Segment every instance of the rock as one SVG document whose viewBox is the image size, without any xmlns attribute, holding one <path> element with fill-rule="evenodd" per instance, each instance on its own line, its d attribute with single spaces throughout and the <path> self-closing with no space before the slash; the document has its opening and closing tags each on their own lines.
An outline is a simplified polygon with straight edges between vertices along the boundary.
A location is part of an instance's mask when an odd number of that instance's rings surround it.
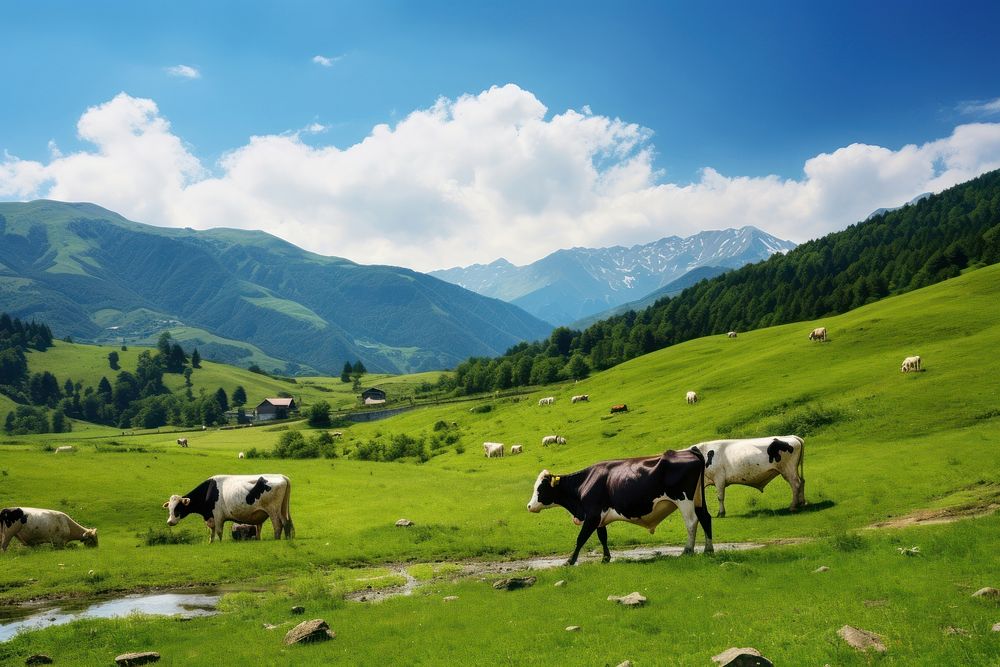
<svg viewBox="0 0 1000 667">
<path fill-rule="evenodd" d="M 314 620 L 304 621 L 293 628 L 284 636 L 284 644 L 289 645 L 300 643 L 307 643 L 319 641 L 324 641 L 335 637 L 335 633 L 331 631 L 328 624 L 323 619 L 312 619 Z"/>
<path fill-rule="evenodd" d="M 276 625 L 267 623 L 263 623 L 262 626 L 265 629 L 270 631 L 275 629 L 280 626 Z"/>
<path fill-rule="evenodd" d="M 829 571 L 831 569 L 827 566 L 821 566 L 812 572 L 817 573 L 821 573 Z"/>
<path fill-rule="evenodd" d="M 533 576 L 527 577 L 518 577 L 501 579 L 493 583 L 493 588 L 497 590 L 505 590 L 509 591 L 532 586 L 536 583 L 537 579 Z"/>
<path fill-rule="evenodd" d="M 1000 589 L 989 587 L 984 587 L 973 593 L 972 597 L 983 597 L 989 599 L 1000 599 Z"/>
<path fill-rule="evenodd" d="M 562 587 L 566 585 L 566 581 L 564 580 L 560 580 L 554 583 L 555 588 L 556 587 Z"/>
<path fill-rule="evenodd" d="M 647 598 L 638 592 L 634 592 L 624 596 L 608 596 L 607 600 L 617 602 L 623 606 L 636 607 L 642 606 L 647 602 Z"/>
<path fill-rule="evenodd" d="M 711 658 L 722 667 L 773 667 L 773 663 L 762 655 L 757 649 L 750 647 L 739 648 L 733 647 Z"/>
<path fill-rule="evenodd" d="M 454 595 L 450 595 L 443 598 L 444 603 L 445 602 L 450 602 L 455 601 L 459 599 L 459 597 Z"/>
<path fill-rule="evenodd" d="M 1000 632 L 1000 622 L 996 623 L 992 626 L 992 631 L 995 632 Z"/>
<path fill-rule="evenodd" d="M 414 522 L 404 518 L 400 518 L 395 524 L 396 527 L 410 527 L 414 525 Z"/>
<path fill-rule="evenodd" d="M 305 608 L 302 606 L 293 606 L 290 610 L 291 613 L 295 615 L 300 615 L 305 613 Z"/>
<path fill-rule="evenodd" d="M 568 632 L 576 632 L 580 631 L 581 627 L 582 626 L 574 625 L 570 625 L 572 626 L 568 626 L 564 629 Z"/>
<path fill-rule="evenodd" d="M 28 657 L 25 662 L 26 665 L 31 665 L 52 664 L 53 660 L 50 656 L 43 654 L 35 654 Z"/>
<path fill-rule="evenodd" d="M 846 625 L 836 632 L 847 644 L 860 651 L 865 651 L 871 648 L 878 652 L 883 653 L 887 650 L 883 642 L 881 637 L 873 633 Z"/>
<path fill-rule="evenodd" d="M 136 652 L 121 654 L 115 658 L 116 663 L 122 667 L 128 667 L 147 664 L 159 661 L 161 657 L 159 653 L 148 651 L 146 652 Z"/>
<path fill-rule="evenodd" d="M 947 635 L 951 635 L 968 636 L 969 632 L 965 629 L 960 627 L 949 626 L 945 628 L 944 633 Z"/>
<path fill-rule="evenodd" d="M 617 665 L 616 667 L 633 667 L 633 663 L 629 660 L 625 660 Z"/>
</svg>

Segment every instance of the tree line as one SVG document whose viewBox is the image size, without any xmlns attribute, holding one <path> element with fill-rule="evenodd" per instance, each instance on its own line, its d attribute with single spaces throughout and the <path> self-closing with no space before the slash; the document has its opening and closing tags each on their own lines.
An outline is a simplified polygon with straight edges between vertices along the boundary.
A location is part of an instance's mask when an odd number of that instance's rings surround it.
<svg viewBox="0 0 1000 667">
<path fill-rule="evenodd" d="M 546 340 L 515 345 L 498 358 L 471 358 L 458 365 L 453 377 L 442 376 L 437 389 L 465 394 L 586 377 L 593 370 L 603 370 L 647 353 L 699 337 L 765 327 L 840 314 L 872 302 L 952 278 L 971 265 L 980 266 L 1000 262 L 1000 171 L 994 171 L 908 206 L 879 215 L 765 260 L 700 282 L 672 298 L 664 298 L 641 312 L 632 311 L 600 321 L 580 332 L 559 326 Z"/>
</svg>

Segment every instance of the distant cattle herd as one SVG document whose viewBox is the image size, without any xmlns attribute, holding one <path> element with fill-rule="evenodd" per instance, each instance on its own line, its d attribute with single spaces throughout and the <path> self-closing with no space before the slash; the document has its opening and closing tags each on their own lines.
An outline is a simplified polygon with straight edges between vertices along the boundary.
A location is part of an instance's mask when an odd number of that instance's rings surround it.
<svg viewBox="0 0 1000 667">
<path fill-rule="evenodd" d="M 704 441 L 679 451 L 670 450 L 654 456 L 599 462 L 575 473 L 556 475 L 545 469 L 537 476 L 527 508 L 532 513 L 560 505 L 569 511 L 580 530 L 569 564 L 575 563 L 584 544 L 596 532 L 603 548 L 604 560 L 610 559 L 606 526 L 615 521 L 627 521 L 654 532 L 659 523 L 675 510 L 680 510 L 688 535 L 685 553 L 693 553 L 698 525 L 705 531 L 705 553 L 712 552 L 712 522 L 705 503 L 705 487 L 716 486 L 719 517 L 725 517 L 725 489 L 732 484 L 750 486 L 762 491 L 771 480 L 780 476 L 791 486 L 791 511 L 806 504 L 803 477 L 804 440 L 796 434 L 755 438 Z M 291 481 L 280 473 L 247 475 L 214 475 L 183 495 L 172 495 L 162 506 L 168 510 L 167 524 L 173 526 L 188 515 L 200 515 L 210 532 L 210 541 L 223 538 L 225 522 L 233 522 L 233 540 L 259 540 L 263 522 L 270 520 L 276 539 L 293 537 L 295 532 L 290 511 Z M 97 529 L 83 527 L 61 511 L 28 507 L 10 507 L 0 510 L 0 547 L 4 552 L 15 538 L 28 547 L 49 543 L 60 547 L 73 540 L 97 547 Z M 498 442 L 483 442 L 484 457 L 497 458 L 505 456 L 505 444 Z M 905 357 L 900 368 L 903 373 L 923 371 L 920 356 Z M 542 446 L 567 444 L 567 438 L 557 433 L 541 437 Z M 809 332 L 809 341 L 828 342 L 827 327 L 818 327 Z M 693 389 L 686 392 L 686 403 L 694 405 L 701 399 Z M 626 403 L 612 404 L 610 414 L 628 413 Z M 551 395 L 538 400 L 538 406 L 554 406 L 557 398 Z M 590 401 L 588 393 L 571 397 L 572 404 Z M 523 444 L 510 445 L 511 456 L 524 453 Z M 57 453 L 76 451 L 66 444 L 55 449 Z M 189 447 L 187 437 L 175 440 L 181 448 Z M 736 330 L 727 333 L 728 338 L 737 338 Z"/>
</svg>

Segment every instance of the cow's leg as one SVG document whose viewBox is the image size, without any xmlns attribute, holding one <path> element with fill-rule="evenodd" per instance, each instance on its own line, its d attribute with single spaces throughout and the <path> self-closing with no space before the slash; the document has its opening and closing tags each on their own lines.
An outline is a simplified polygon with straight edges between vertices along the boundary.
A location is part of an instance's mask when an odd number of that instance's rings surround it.
<svg viewBox="0 0 1000 667">
<path fill-rule="evenodd" d="M 705 544 L 704 553 L 709 554 L 714 553 L 713 540 L 710 511 L 703 505 L 700 507 L 695 507 L 695 511 L 697 519 L 705 533 Z"/>
<path fill-rule="evenodd" d="M 683 554 L 688 555 L 694 553 L 694 549 L 698 520 L 693 500 L 682 500 L 675 503 L 680 510 L 689 536 Z"/>
<path fill-rule="evenodd" d="M 717 496 L 719 507 L 717 515 L 720 518 L 725 517 L 726 512 L 724 503 L 725 499 L 725 490 L 726 482 L 724 478 L 720 479 L 716 477 L 715 483 L 717 491 Z"/>
<path fill-rule="evenodd" d="M 794 470 L 789 473 L 782 473 L 783 477 L 790 485 L 792 493 L 792 500 L 789 508 L 792 512 L 796 510 L 802 505 L 804 505 L 804 481 L 799 478 L 797 470 Z"/>
<path fill-rule="evenodd" d="M 270 516 L 270 518 L 274 532 L 274 536 L 276 540 L 280 540 L 283 528 L 283 524 L 281 518 L 279 514 L 275 514 Z"/>
<path fill-rule="evenodd" d="M 607 541 L 607 528 L 602 526 L 597 528 L 596 532 L 603 548 L 603 562 L 610 562 L 611 556 Z"/>
<path fill-rule="evenodd" d="M 0 541 L 0 551 L 6 552 L 10 543 L 15 536 L 15 531 L 9 529 L 4 532 Z"/>
<path fill-rule="evenodd" d="M 593 517 L 588 517 L 583 523 L 579 532 L 575 549 L 571 557 L 567 562 L 567 565 L 575 565 L 579 554 L 585 544 L 598 527 L 600 520 L 599 516 Z"/>
</svg>

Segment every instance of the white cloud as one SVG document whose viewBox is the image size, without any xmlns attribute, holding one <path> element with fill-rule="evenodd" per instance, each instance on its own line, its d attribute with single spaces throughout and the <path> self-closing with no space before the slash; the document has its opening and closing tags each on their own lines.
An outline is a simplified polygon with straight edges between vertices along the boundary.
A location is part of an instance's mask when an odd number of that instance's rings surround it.
<svg viewBox="0 0 1000 667">
<path fill-rule="evenodd" d="M 958 105 L 958 110 L 962 113 L 972 115 L 989 115 L 1000 114 L 1000 98 L 986 101 L 979 101 L 963 102 Z"/>
<path fill-rule="evenodd" d="M 168 74 L 172 76 L 190 79 L 197 79 L 201 77 L 201 74 L 199 70 L 193 67 L 186 65 L 178 65 L 174 66 L 166 67 L 165 70 Z"/>
<path fill-rule="evenodd" d="M 312 62 L 320 65 L 324 67 L 331 67 L 344 58 L 344 55 L 329 57 L 321 55 L 316 55 L 312 58 Z"/>
<path fill-rule="evenodd" d="M 512 84 L 453 99 L 441 98 L 429 108 L 413 111 L 397 123 L 376 125 L 362 141 L 345 148 L 304 143 L 300 136 L 323 131 L 319 122 L 290 133 L 254 137 L 225 154 L 211 174 L 173 132 L 153 101 L 122 95 L 85 112 L 78 123 L 78 134 L 94 148 L 69 154 L 52 153 L 48 163 L 21 160 L 6 154 L 0 164 L 0 196 L 93 201 L 141 222 L 171 226 L 260 228 L 315 252 L 345 257 L 364 263 L 387 263 L 425 270 L 504 258 L 524 264 L 562 247 L 644 243 L 666 236 L 749 224 L 799 242 L 841 229 L 880 207 L 898 205 L 926 191 L 938 191 L 1000 166 L 1000 122 L 959 125 L 948 137 L 896 149 L 856 143 L 806 160 L 800 178 L 725 175 L 707 166 L 693 184 L 668 183 L 654 167 L 652 133 L 646 128 L 585 109 L 552 114 L 534 95 Z"/>
</svg>

